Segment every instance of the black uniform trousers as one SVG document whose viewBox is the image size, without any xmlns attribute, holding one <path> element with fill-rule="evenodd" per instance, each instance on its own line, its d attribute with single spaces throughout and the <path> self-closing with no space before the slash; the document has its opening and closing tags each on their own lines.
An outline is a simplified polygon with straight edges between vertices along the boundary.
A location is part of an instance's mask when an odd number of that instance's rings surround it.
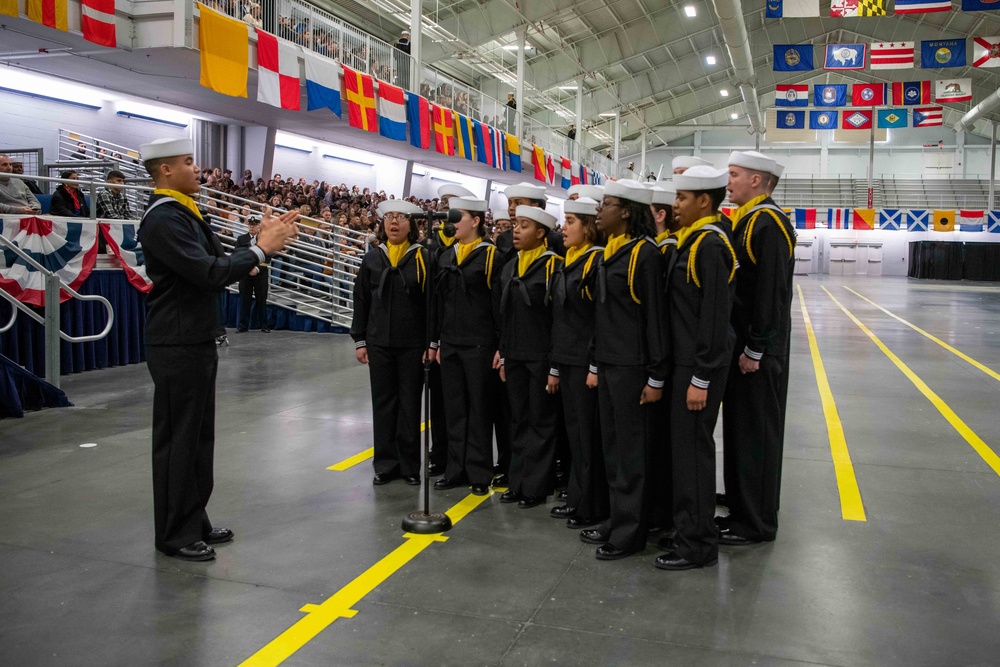
<svg viewBox="0 0 1000 667">
<path fill-rule="evenodd" d="M 641 394 L 649 375 L 645 366 L 622 366 L 599 364 L 599 405 L 603 451 L 609 488 L 610 518 L 596 529 L 615 547 L 628 551 L 640 551 L 645 547 L 647 527 L 645 512 L 646 496 L 646 482 L 653 404 L 640 405 Z"/>
<path fill-rule="evenodd" d="M 511 428 L 512 418 L 512 412 L 507 393 L 497 375 L 493 380 L 493 388 L 494 394 L 497 398 L 494 410 L 493 425 L 496 438 L 496 466 L 498 474 L 507 475 L 511 464 L 512 440 Z"/>
<path fill-rule="evenodd" d="M 420 474 L 420 414 L 423 378 L 423 347 L 386 347 L 368 345 L 368 351 L 373 411 L 374 452 L 373 461 L 374 469 L 377 474 L 399 474 L 404 476 Z"/>
<path fill-rule="evenodd" d="M 689 366 L 676 366 L 673 372 L 671 383 L 672 404 L 670 418 L 673 478 L 673 519 L 677 535 L 675 542 L 678 555 L 701 566 L 718 559 L 718 532 L 714 520 L 716 505 L 716 468 L 714 432 L 727 382 L 728 368 L 721 368 L 709 378 L 710 384 L 705 408 L 698 411 L 688 410 L 686 399 L 694 368 Z"/>
<path fill-rule="evenodd" d="M 147 366 L 154 384 L 152 446 L 155 546 L 162 551 L 171 552 L 203 539 L 213 528 L 205 510 L 214 486 L 215 394 L 218 359 L 215 341 L 182 346 L 146 346 Z"/>
<path fill-rule="evenodd" d="M 544 497 L 549 494 L 554 470 L 556 450 L 556 404 L 555 397 L 547 393 L 546 389 L 550 367 L 547 361 L 519 361 L 506 358 L 505 363 L 506 391 L 511 411 L 511 458 L 509 472 L 509 490 L 523 497 Z"/>
<path fill-rule="evenodd" d="M 567 506 L 575 508 L 575 517 L 604 520 L 609 514 L 608 484 L 601 445 L 600 418 L 598 406 L 598 392 L 587 387 L 586 381 L 589 370 L 586 366 L 561 365 L 559 390 L 565 415 L 565 424 L 571 456 L 571 460 L 567 492 Z"/>
<path fill-rule="evenodd" d="M 462 346 L 443 344 L 440 349 L 443 387 L 446 387 L 444 404 L 446 421 L 448 426 L 448 459 L 445 476 L 450 479 L 463 479 L 475 485 L 489 485 L 493 476 L 493 453 L 490 433 L 497 395 L 494 389 L 496 372 L 491 368 L 496 350 L 493 346 Z"/>
<path fill-rule="evenodd" d="M 448 454 L 447 421 L 445 416 L 444 397 L 441 376 L 441 366 L 435 363 L 431 365 L 429 376 L 430 398 L 430 410 L 432 445 L 430 455 L 430 460 L 433 465 L 443 471 L 446 467 Z"/>
<path fill-rule="evenodd" d="M 256 276 L 240 280 L 238 284 L 241 302 L 239 322 L 239 328 L 246 329 L 251 326 L 251 306 L 256 298 L 256 307 L 253 314 L 256 315 L 254 328 L 268 328 L 267 302 L 269 282 L 267 268 L 262 268 Z"/>
<path fill-rule="evenodd" d="M 780 489 L 780 477 L 783 448 L 783 399 L 787 390 L 782 388 L 784 358 L 765 354 L 757 372 L 743 375 L 737 361 L 730 367 L 723 412 L 724 448 L 724 482 L 730 510 L 730 528 L 734 534 L 758 541 L 770 541 L 775 539 L 778 525 L 777 518 Z"/>
<path fill-rule="evenodd" d="M 647 475 L 647 517 L 649 526 L 669 530 L 673 528 L 673 475 L 670 422 L 670 413 L 672 409 L 672 386 L 668 380 L 663 387 L 663 397 L 659 402 L 651 406 L 652 418 L 649 464 Z"/>
</svg>

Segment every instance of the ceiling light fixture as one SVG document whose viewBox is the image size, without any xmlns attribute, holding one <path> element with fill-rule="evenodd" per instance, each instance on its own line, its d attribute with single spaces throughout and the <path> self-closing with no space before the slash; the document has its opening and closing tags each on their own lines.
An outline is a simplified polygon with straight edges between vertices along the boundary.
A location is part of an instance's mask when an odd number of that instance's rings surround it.
<svg viewBox="0 0 1000 667">
<path fill-rule="evenodd" d="M 719 94 L 723 97 L 728 97 L 730 92 L 726 89 L 720 89 Z"/>
<path fill-rule="evenodd" d="M 716 62 L 716 57 L 713 55 L 709 55 L 705 57 L 706 64 L 711 65 L 715 65 L 717 61 Z"/>
<path fill-rule="evenodd" d="M 739 118 L 739 114 L 734 112 L 730 114 L 730 118 L 733 120 L 735 120 Z"/>
<path fill-rule="evenodd" d="M 688 5 L 684 7 L 685 15 L 690 18 L 693 18 L 697 16 L 697 12 L 696 8 L 692 5 Z"/>
<path fill-rule="evenodd" d="M 614 118 L 616 114 L 612 112 L 607 114 L 607 112 L 605 113 L 598 114 L 602 117 L 610 118 Z"/>
</svg>

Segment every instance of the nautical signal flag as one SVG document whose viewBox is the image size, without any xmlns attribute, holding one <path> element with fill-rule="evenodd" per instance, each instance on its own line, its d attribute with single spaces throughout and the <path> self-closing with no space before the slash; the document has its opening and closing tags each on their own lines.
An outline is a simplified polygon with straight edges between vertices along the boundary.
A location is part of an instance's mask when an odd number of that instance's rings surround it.
<svg viewBox="0 0 1000 667">
<path fill-rule="evenodd" d="M 85 39 L 96 44 L 112 48 L 116 48 L 116 33 L 115 0 L 82 0 L 81 7 L 81 30 Z M 14 0 L 15 12 L 16 16 L 16 0 Z"/>
<path fill-rule="evenodd" d="M 430 107 L 427 99 L 415 93 L 407 92 L 407 122 L 409 126 L 410 140 L 411 145 L 423 149 L 430 149 L 431 124 L 431 116 Z"/>
<path fill-rule="evenodd" d="M 986 231 L 992 233 L 1000 233 L 1000 211 L 992 210 L 987 211 L 986 220 Z"/>
<path fill-rule="evenodd" d="M 450 156 L 455 156 L 455 140 L 453 130 L 453 118 L 451 110 L 432 103 L 432 133 L 435 150 L 439 153 Z"/>
<path fill-rule="evenodd" d="M 1000 67 L 1000 36 L 993 37 L 973 37 L 973 67 L 987 68 Z"/>
<path fill-rule="evenodd" d="M 844 17 L 861 17 L 882 16 L 886 15 L 885 0 L 831 0 L 831 7 L 830 16 L 835 18 Z"/>
<path fill-rule="evenodd" d="M 494 159 L 492 135 L 489 126 L 480 122 L 473 120 L 473 135 L 475 147 L 475 155 L 478 162 L 492 166 L 490 161 Z"/>
<path fill-rule="evenodd" d="M 852 209 L 842 208 L 828 208 L 827 215 L 827 228 L 832 229 L 849 229 L 852 212 Z"/>
<path fill-rule="evenodd" d="M 841 129 L 852 130 L 871 129 L 872 125 L 872 110 L 854 110 L 845 112 L 842 120 Z"/>
<path fill-rule="evenodd" d="M 955 231 L 955 210 L 933 210 L 933 230 L 937 232 L 951 232 Z"/>
<path fill-rule="evenodd" d="M 307 99 L 307 110 L 328 109 L 334 113 L 338 118 L 342 115 L 340 75 L 342 70 L 340 64 L 307 51 L 302 51 L 305 67 Z"/>
<path fill-rule="evenodd" d="M 838 120 L 838 111 L 809 111 L 809 129 L 824 130 L 831 130 L 837 128 Z"/>
<path fill-rule="evenodd" d="M 855 208 L 851 217 L 852 223 L 852 228 L 856 230 L 875 230 L 876 213 L 875 209 L 861 209 Z"/>
<path fill-rule="evenodd" d="M 909 209 L 906 214 L 906 225 L 907 231 L 916 232 L 926 232 L 928 229 L 931 211 L 927 210 L 919 210 Z"/>
<path fill-rule="evenodd" d="M 937 68 L 960 67 L 966 66 L 966 39 L 936 40 L 926 40 L 921 42 L 921 68 Z"/>
<path fill-rule="evenodd" d="M 867 44 L 826 44 L 825 60 L 823 69 L 828 70 L 857 70 L 864 69 L 866 62 L 866 56 Z"/>
<path fill-rule="evenodd" d="M 798 111 L 776 110 L 776 129 L 805 129 L 805 111 Z"/>
<path fill-rule="evenodd" d="M 908 14 L 938 12 L 947 11 L 951 11 L 951 0 L 895 0 L 894 14 Z"/>
<path fill-rule="evenodd" d="M 804 107 L 808 106 L 809 100 L 809 88 L 808 84 L 787 85 L 776 85 L 776 90 L 775 105 L 781 107 Z"/>
<path fill-rule="evenodd" d="M 891 98 L 890 103 L 894 105 L 911 105 L 928 104 L 932 102 L 931 81 L 917 81 L 915 82 L 895 82 L 891 84 Z"/>
<path fill-rule="evenodd" d="M 343 65 L 344 79 L 344 88 L 348 104 L 348 121 L 351 126 L 373 133 L 378 132 L 378 124 L 374 90 L 374 83 L 372 77 L 356 71 Z"/>
<path fill-rule="evenodd" d="M 902 223 L 904 211 L 900 209 L 880 209 L 878 217 L 878 222 L 880 230 L 890 230 L 899 231 L 904 224 Z"/>
<path fill-rule="evenodd" d="M 553 154 L 548 154 L 546 158 L 546 166 L 547 182 L 554 185 L 556 182 L 556 164 L 553 158 Z"/>
<path fill-rule="evenodd" d="M 508 159 L 506 145 L 505 133 L 497 128 L 487 126 L 487 130 L 491 133 L 492 141 L 492 157 L 488 163 L 492 166 L 505 171 L 508 170 Z"/>
<path fill-rule="evenodd" d="M 795 229 L 816 229 L 816 218 L 817 210 L 814 208 L 796 208 L 794 211 Z"/>
<path fill-rule="evenodd" d="M 870 69 L 874 70 L 895 69 L 914 69 L 914 42 L 905 42 L 875 43 L 870 44 Z"/>
<path fill-rule="evenodd" d="M 809 71 L 814 69 L 813 52 L 813 48 L 812 44 L 795 45 L 785 45 L 775 44 L 773 47 L 773 67 L 774 71 Z"/>
<path fill-rule="evenodd" d="M 68 19 L 67 0 L 27 0 L 26 5 L 27 17 L 31 20 L 51 28 L 63 31 L 68 31 Z"/>
<path fill-rule="evenodd" d="M 407 121 L 405 99 L 405 94 L 403 89 L 379 80 L 378 110 L 379 122 L 379 135 L 399 141 L 406 141 L 406 125 Z"/>
<path fill-rule="evenodd" d="M 967 102 L 972 100 L 972 92 L 971 90 L 972 82 L 971 78 L 959 79 L 935 80 L 935 89 L 934 102 L 938 103 L 959 102 Z"/>
<path fill-rule="evenodd" d="M 15 18 L 19 16 L 18 0 L 0 0 L 0 15 L 7 15 Z"/>
<path fill-rule="evenodd" d="M 981 210 L 959 210 L 958 221 L 960 231 L 967 232 L 982 232 L 984 229 L 984 221 L 985 211 Z"/>
<path fill-rule="evenodd" d="M 298 47 L 284 40 L 278 40 L 275 36 L 261 30 L 257 30 L 258 83 L 256 100 L 279 108 L 291 110 L 300 110 L 300 86 L 298 56 Z"/>
<path fill-rule="evenodd" d="M 200 85 L 219 93 L 236 97 L 247 97 L 249 35 L 247 24 L 215 11 L 199 3 L 200 12 L 199 37 L 200 63 Z"/>
<path fill-rule="evenodd" d="M 562 188 L 567 189 L 572 186 L 572 163 L 570 159 L 562 156 L 561 161 L 561 169 L 560 171 L 561 175 L 560 184 Z"/>
<path fill-rule="evenodd" d="M 908 110 L 904 108 L 895 108 L 891 109 L 881 109 L 877 111 L 877 127 L 881 129 L 900 128 L 907 127 L 908 121 Z"/>
<path fill-rule="evenodd" d="M 886 85 L 883 83 L 865 83 L 861 84 L 853 84 L 852 89 L 852 106 L 881 106 L 885 104 L 885 95 Z"/>
<path fill-rule="evenodd" d="M 475 159 L 475 148 L 474 144 L 472 119 L 452 110 L 454 124 L 453 124 L 455 135 L 455 145 L 456 155 L 471 161 Z"/>
<path fill-rule="evenodd" d="M 765 18 L 819 17 L 820 13 L 818 0 L 766 0 Z"/>
<path fill-rule="evenodd" d="M 547 173 L 544 150 L 536 145 L 532 144 L 532 161 L 534 169 L 534 178 L 539 181 L 543 182 L 547 182 Z"/>
<path fill-rule="evenodd" d="M 519 139 L 514 135 L 504 133 L 506 148 L 508 159 L 508 171 L 522 172 L 521 151 L 519 144 Z"/>
<path fill-rule="evenodd" d="M 913 110 L 913 127 L 931 127 L 943 125 L 943 108 L 939 106 L 934 107 L 918 107 Z"/>
<path fill-rule="evenodd" d="M 846 106 L 847 102 L 847 84 L 816 84 L 814 87 L 814 98 L 813 102 L 815 106 L 827 106 L 831 107 Z"/>
</svg>

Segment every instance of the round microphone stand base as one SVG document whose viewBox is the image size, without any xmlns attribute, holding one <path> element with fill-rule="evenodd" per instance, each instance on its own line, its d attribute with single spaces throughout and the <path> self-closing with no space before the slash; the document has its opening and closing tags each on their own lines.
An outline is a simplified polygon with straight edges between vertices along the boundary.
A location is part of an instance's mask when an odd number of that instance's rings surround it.
<svg viewBox="0 0 1000 667">
<path fill-rule="evenodd" d="M 415 511 L 406 516 L 402 522 L 402 528 L 404 531 L 416 534 L 433 534 L 447 531 L 452 528 L 452 521 L 445 513 L 428 513 L 424 511 Z"/>
</svg>

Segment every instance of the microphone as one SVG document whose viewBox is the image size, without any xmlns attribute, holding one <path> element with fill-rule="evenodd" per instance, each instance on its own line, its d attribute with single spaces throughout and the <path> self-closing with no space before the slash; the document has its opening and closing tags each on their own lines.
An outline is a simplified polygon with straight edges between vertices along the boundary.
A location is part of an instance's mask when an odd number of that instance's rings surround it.
<svg viewBox="0 0 1000 667">
<path fill-rule="evenodd" d="M 444 224 L 434 224 L 431 231 L 442 231 L 445 236 L 450 238 L 455 236 L 455 229 L 454 224 L 461 220 L 462 214 L 460 210 L 456 209 L 450 209 L 445 212 L 433 211 L 435 212 L 423 212 L 410 215 L 414 219 L 427 219 L 428 221 L 443 220 Z"/>
</svg>

